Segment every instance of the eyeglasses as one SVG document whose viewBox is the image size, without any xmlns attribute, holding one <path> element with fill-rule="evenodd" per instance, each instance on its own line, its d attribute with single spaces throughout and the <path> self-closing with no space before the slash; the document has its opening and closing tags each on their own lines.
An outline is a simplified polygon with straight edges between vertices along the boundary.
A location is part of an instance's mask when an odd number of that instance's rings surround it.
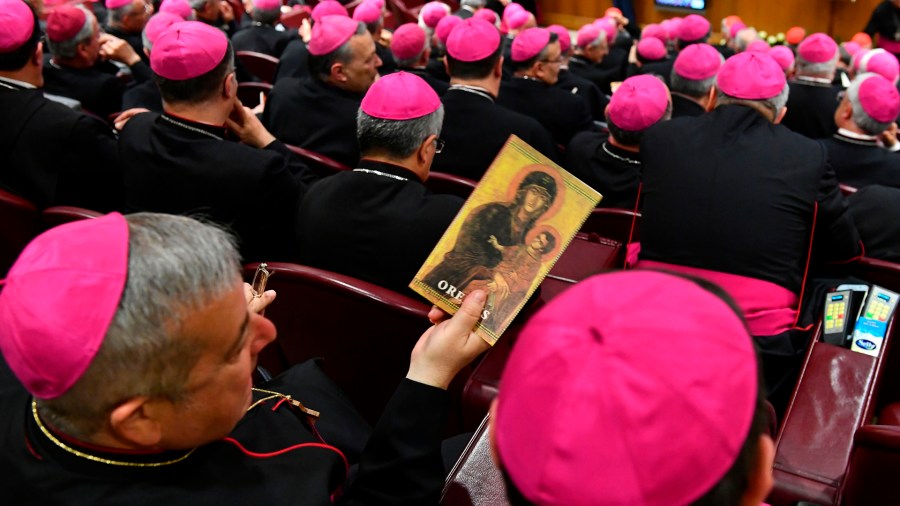
<svg viewBox="0 0 900 506">
<path fill-rule="evenodd" d="M 435 145 L 435 153 L 437 154 L 441 153 L 445 146 L 445 141 L 439 138 L 434 139 Z"/>
<path fill-rule="evenodd" d="M 548 60 L 539 60 L 540 62 L 547 63 L 561 63 L 564 61 L 564 57 L 561 53 L 556 59 Z"/>
</svg>

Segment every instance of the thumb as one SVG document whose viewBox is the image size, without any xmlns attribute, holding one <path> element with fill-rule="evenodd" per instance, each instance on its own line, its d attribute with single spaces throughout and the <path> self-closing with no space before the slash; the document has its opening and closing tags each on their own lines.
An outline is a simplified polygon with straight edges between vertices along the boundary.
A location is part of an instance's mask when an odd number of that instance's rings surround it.
<svg viewBox="0 0 900 506">
<path fill-rule="evenodd" d="M 482 313 L 486 300 L 486 295 L 484 291 L 480 290 L 476 290 L 466 296 L 457 312 L 448 322 L 448 331 L 450 335 L 467 334 L 472 331 L 481 318 Z"/>
</svg>

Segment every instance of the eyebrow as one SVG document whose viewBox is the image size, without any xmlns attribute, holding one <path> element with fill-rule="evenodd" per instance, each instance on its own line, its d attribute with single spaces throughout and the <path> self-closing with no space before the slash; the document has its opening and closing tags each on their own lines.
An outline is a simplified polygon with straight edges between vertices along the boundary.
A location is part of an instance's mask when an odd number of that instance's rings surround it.
<svg viewBox="0 0 900 506">
<path fill-rule="evenodd" d="M 241 325 L 237 336 L 232 345 L 228 347 L 224 357 L 227 360 L 236 355 L 241 349 L 243 347 L 244 339 L 249 324 L 250 316 L 248 311 Z"/>
</svg>

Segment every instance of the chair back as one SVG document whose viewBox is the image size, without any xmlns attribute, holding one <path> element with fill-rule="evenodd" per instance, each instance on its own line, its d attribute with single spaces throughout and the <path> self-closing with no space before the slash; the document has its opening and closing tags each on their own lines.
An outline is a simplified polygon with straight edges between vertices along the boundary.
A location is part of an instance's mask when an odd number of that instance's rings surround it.
<svg viewBox="0 0 900 506">
<path fill-rule="evenodd" d="M 440 506 L 509 506 L 506 494 L 505 484 L 501 472 L 493 460 L 490 448 L 488 425 L 488 417 L 485 416 L 471 440 L 447 478 L 440 502 Z"/>
<path fill-rule="evenodd" d="M 630 242 L 640 242 L 641 213 L 629 209 L 611 208 L 598 208 L 593 210 L 583 225 L 581 231 L 587 233 L 594 233 L 602 237 L 614 240 L 624 244 L 628 243 L 633 222 L 634 230 Z"/>
<path fill-rule="evenodd" d="M 237 94 L 238 98 L 243 105 L 250 108 L 253 108 L 260 104 L 261 98 L 264 100 L 272 89 L 273 85 L 266 83 L 247 82 L 238 84 Z"/>
<path fill-rule="evenodd" d="M 301 27 L 304 19 L 308 19 L 310 16 L 310 12 L 303 8 L 299 8 L 293 10 L 288 13 L 282 15 L 280 22 L 285 28 L 292 29 L 297 29 Z"/>
<path fill-rule="evenodd" d="M 434 194 L 445 194 L 456 195 L 465 199 L 469 197 L 477 185 L 476 181 L 452 174 L 440 172 L 430 172 L 428 179 L 426 179 L 425 184 Z"/>
<path fill-rule="evenodd" d="M 900 504 L 900 487 L 896 487 L 896 478 L 900 473 L 900 426 L 890 425 L 865 425 L 857 431 L 854 438 L 854 448 L 839 504 L 846 506 L 891 506 Z"/>
<path fill-rule="evenodd" d="M 251 51 L 236 51 L 237 56 L 250 73 L 265 83 L 271 84 L 274 83 L 274 79 L 278 62 L 278 58 L 265 54 Z"/>
<path fill-rule="evenodd" d="M 91 219 L 103 216 L 103 213 L 83 208 L 71 206 L 53 206 L 42 211 L 42 221 L 44 229 L 49 229 L 59 225 L 86 219 Z"/>
<path fill-rule="evenodd" d="M 23 249 L 40 231 L 40 214 L 34 204 L 24 198 L 0 189 L 0 277 L 4 277 Z"/>
<path fill-rule="evenodd" d="M 352 170 L 352 168 L 326 156 L 304 148 L 288 144 L 285 144 L 289 149 L 301 157 L 308 166 L 321 176 L 325 177 L 343 171 Z"/>
</svg>

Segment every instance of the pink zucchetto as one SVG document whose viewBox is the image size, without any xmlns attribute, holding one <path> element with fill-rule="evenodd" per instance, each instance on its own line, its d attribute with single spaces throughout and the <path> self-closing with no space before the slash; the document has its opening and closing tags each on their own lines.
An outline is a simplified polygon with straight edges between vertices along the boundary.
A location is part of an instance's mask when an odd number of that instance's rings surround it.
<svg viewBox="0 0 900 506">
<path fill-rule="evenodd" d="M 498 15 L 494 11 L 490 9 L 482 8 L 475 12 L 473 16 L 484 20 L 496 26 L 499 20 Z"/>
<path fill-rule="evenodd" d="M 113 213 L 100 218 L 78 221 L 53 228 L 37 237 L 26 247 L 10 270 L 0 297 L 0 349 L 10 368 L 29 393 L 40 399 L 54 399 L 64 394 L 80 379 L 98 352 L 117 310 L 126 282 L 128 266 L 128 224 L 121 214 Z"/>
<path fill-rule="evenodd" d="M 641 39 L 637 44 L 637 53 L 644 61 L 655 61 L 664 59 L 667 55 L 667 50 L 663 42 L 657 38 L 653 37 L 647 37 Z"/>
<path fill-rule="evenodd" d="M 446 46 L 447 40 L 450 34 L 455 27 L 462 23 L 463 20 L 457 16 L 446 16 L 440 20 L 435 28 L 435 34 L 442 45 Z"/>
<path fill-rule="evenodd" d="M 543 28 L 529 28 L 516 35 L 511 47 L 511 57 L 514 62 L 522 62 L 535 57 L 548 45 L 551 37 L 551 32 Z"/>
<path fill-rule="evenodd" d="M 893 82 L 877 74 L 871 73 L 860 74 L 857 79 L 861 81 L 858 90 L 858 100 L 866 114 L 875 120 L 883 123 L 895 121 L 900 113 L 900 94 Z"/>
<path fill-rule="evenodd" d="M 559 41 L 562 54 L 566 54 L 571 48 L 571 36 L 569 31 L 564 26 L 556 24 L 557 25 L 551 25 L 546 29 L 551 32 L 557 34 Z"/>
<path fill-rule="evenodd" d="M 132 0 L 105 0 L 105 5 L 107 9 L 117 9 L 128 5 L 132 3 Z"/>
<path fill-rule="evenodd" d="M 619 86 L 610 99 L 607 111 L 610 121 L 623 130 L 636 132 L 644 130 L 662 119 L 669 105 L 669 93 L 665 84 L 657 77 L 645 74 L 631 77 L 627 79 Z"/>
<path fill-rule="evenodd" d="M 359 21 L 368 24 L 373 24 L 379 21 L 382 15 L 382 8 L 376 3 L 371 0 L 367 0 L 355 8 L 352 17 L 353 20 Z"/>
<path fill-rule="evenodd" d="M 771 47 L 766 41 L 761 39 L 758 39 L 751 42 L 747 47 L 746 51 L 751 51 L 767 53 L 770 51 Z"/>
<path fill-rule="evenodd" d="M 601 33 L 601 29 L 597 26 L 593 24 L 583 25 L 577 32 L 576 41 L 577 46 L 583 49 L 587 47 L 592 43 L 597 40 Z"/>
<path fill-rule="evenodd" d="M 446 47 L 448 54 L 454 59 L 465 62 L 472 62 L 481 60 L 493 54 L 499 47 L 501 40 L 499 32 L 493 25 L 481 19 L 469 18 L 461 22 L 450 34 L 447 40 Z"/>
<path fill-rule="evenodd" d="M 71 5 L 63 5 L 54 9 L 47 19 L 46 32 L 49 40 L 55 42 L 62 42 L 67 41 L 75 37 L 85 24 L 87 17 L 86 11 L 82 8 Z"/>
<path fill-rule="evenodd" d="M 255 8 L 262 10 L 272 11 L 281 8 L 282 4 L 281 0 L 251 0 Z"/>
<path fill-rule="evenodd" d="M 635 270 L 591 277 L 556 297 L 529 320 L 520 333 L 503 372 L 491 431 L 499 464 L 530 505 L 621 505 L 666 506 L 691 504 L 713 488 L 734 465 L 750 433 L 759 394 L 758 364 L 752 341 L 743 322 L 724 300 L 690 280 L 657 271 Z M 589 471 L 590 486 L 583 479 Z"/>
<path fill-rule="evenodd" d="M 608 18 L 597 18 L 592 24 L 604 32 L 605 33 L 608 45 L 612 46 L 616 38 L 618 31 L 617 25 L 615 21 Z"/>
<path fill-rule="evenodd" d="M 322 17 L 313 27 L 308 45 L 309 54 L 319 56 L 331 53 L 350 40 L 357 31 L 360 25 L 358 21 L 353 20 L 345 16 L 336 15 Z"/>
<path fill-rule="evenodd" d="M 436 1 L 425 3 L 421 10 L 421 18 L 424 24 L 428 27 L 434 29 L 439 21 L 444 17 L 450 14 L 449 13 L 448 6 L 442 2 Z"/>
<path fill-rule="evenodd" d="M 426 39 L 426 35 L 424 29 L 415 23 L 406 23 L 395 30 L 390 44 L 390 48 L 395 58 L 405 60 L 411 59 L 420 55 L 425 47 Z"/>
<path fill-rule="evenodd" d="M 720 52 L 712 46 L 704 43 L 693 44 L 683 49 L 676 58 L 673 69 L 680 76 L 686 79 L 698 81 L 708 79 L 716 75 L 723 63 L 723 59 Z"/>
<path fill-rule="evenodd" d="M 768 53 L 779 65 L 784 71 L 787 71 L 794 67 L 795 59 L 793 51 L 787 46 L 780 45 L 772 48 Z"/>
<path fill-rule="evenodd" d="M 159 8 L 159 13 L 169 13 L 177 15 L 186 20 L 190 19 L 193 15 L 193 10 L 187 0 L 163 0 Z"/>
<path fill-rule="evenodd" d="M 851 41 L 847 42 L 840 44 L 851 57 L 855 55 L 861 48 L 861 47 L 858 43 Z"/>
<path fill-rule="evenodd" d="M 823 33 L 814 33 L 806 38 L 799 44 L 797 52 L 799 57 L 810 63 L 823 63 L 828 62 L 834 59 L 838 53 L 838 47 L 835 41 L 829 36 Z"/>
<path fill-rule="evenodd" d="M 511 30 L 519 30 L 529 22 L 531 18 L 531 13 L 524 9 L 522 10 L 516 10 L 510 14 L 507 20 L 507 27 Z"/>
<path fill-rule="evenodd" d="M 743 22 L 738 21 L 734 23 L 728 27 L 730 39 L 736 37 L 738 33 L 742 30 L 747 28 Z"/>
<path fill-rule="evenodd" d="M 441 105 L 440 99 L 432 87 L 421 78 L 408 72 L 400 71 L 382 77 L 370 87 L 361 103 L 360 109 L 366 114 L 375 118 L 400 121 L 420 118 L 436 111 Z"/>
<path fill-rule="evenodd" d="M 701 40 L 707 37 L 710 31 L 710 22 L 702 16 L 695 14 L 691 14 L 683 18 L 678 29 L 677 38 L 682 41 L 691 42 Z"/>
<path fill-rule="evenodd" d="M 191 79 L 207 73 L 221 63 L 228 49 L 228 39 L 221 30 L 201 22 L 193 21 L 186 21 L 172 26 L 162 32 L 154 43 L 150 59 L 152 71 L 163 78 L 177 81 Z"/>
<path fill-rule="evenodd" d="M 161 34 L 174 24 L 184 22 L 184 19 L 177 15 L 169 12 L 160 12 L 151 17 L 145 26 L 144 31 L 147 40 L 152 44 L 154 44 Z"/>
<path fill-rule="evenodd" d="M 793 45 L 797 45 L 805 39 L 806 35 L 806 31 L 803 27 L 795 26 L 788 29 L 786 33 L 785 41 L 789 44 Z"/>
<path fill-rule="evenodd" d="M 656 38 L 663 42 L 666 42 L 668 37 L 666 31 L 661 24 L 655 24 L 651 23 L 644 27 L 641 33 L 641 39 L 650 38 Z"/>
<path fill-rule="evenodd" d="M 765 100 L 776 96 L 783 90 L 786 83 L 785 73 L 777 62 L 766 53 L 752 52 L 743 52 L 729 58 L 720 69 L 717 75 L 717 86 L 725 94 L 735 98 L 750 100 Z"/>
<path fill-rule="evenodd" d="M 872 72 L 878 74 L 892 82 L 896 82 L 900 72 L 900 64 L 895 56 L 883 49 L 880 48 L 869 51 L 860 58 L 858 68 L 861 73 Z"/>
<path fill-rule="evenodd" d="M 4 53 L 11 52 L 21 47 L 32 35 L 34 31 L 34 14 L 27 4 L 20 0 L 0 0 L 0 24 L 3 28 L 0 32 L 0 53 Z"/>
<path fill-rule="evenodd" d="M 323 0 L 318 3 L 312 10 L 310 15 L 313 21 L 317 23 L 324 17 L 333 15 L 340 16 L 349 17 L 349 14 L 347 10 L 341 3 L 336 0 Z"/>
<path fill-rule="evenodd" d="M 501 18 L 503 22 L 508 24 L 509 18 L 514 12 L 523 11 L 525 10 L 523 6 L 515 2 L 511 2 L 505 6 L 502 14 Z"/>
</svg>

